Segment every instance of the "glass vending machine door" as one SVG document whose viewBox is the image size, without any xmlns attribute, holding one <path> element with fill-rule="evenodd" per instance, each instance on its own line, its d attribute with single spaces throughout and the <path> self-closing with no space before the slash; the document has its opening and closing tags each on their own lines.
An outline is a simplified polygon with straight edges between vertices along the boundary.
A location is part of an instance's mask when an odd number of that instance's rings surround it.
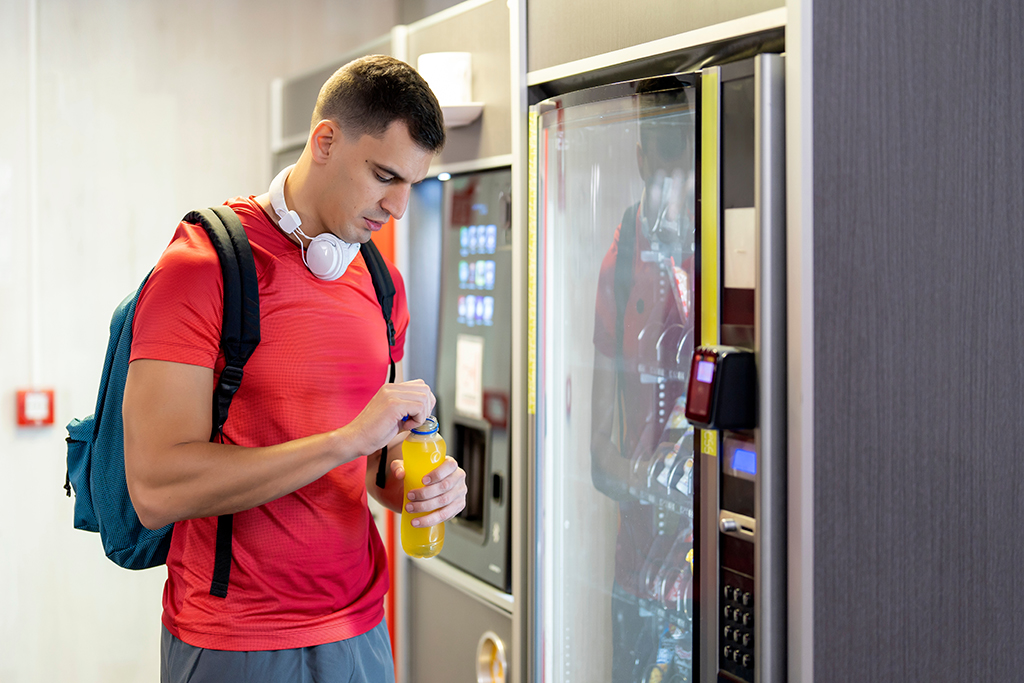
<svg viewBox="0 0 1024 683">
<path fill-rule="evenodd" d="M 692 674 L 694 598 L 694 431 L 683 415 L 694 336 L 695 304 L 695 80 L 687 76 L 665 76 L 573 93 L 539 103 L 531 123 L 536 167 L 537 285 L 537 433 L 535 470 L 537 485 L 537 678 L 547 682 L 610 681 L 617 683 L 689 682 Z"/>
</svg>

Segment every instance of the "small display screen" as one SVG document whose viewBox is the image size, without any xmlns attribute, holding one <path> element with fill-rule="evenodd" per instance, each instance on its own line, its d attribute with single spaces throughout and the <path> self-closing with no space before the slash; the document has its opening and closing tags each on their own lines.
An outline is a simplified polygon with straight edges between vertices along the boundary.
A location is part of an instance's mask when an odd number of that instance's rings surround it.
<svg viewBox="0 0 1024 683">
<path fill-rule="evenodd" d="M 489 225 L 481 225 L 461 226 L 459 240 L 460 248 L 460 255 L 464 257 L 479 254 L 496 254 L 498 233 L 497 225 L 491 224 Z"/>
<path fill-rule="evenodd" d="M 713 380 L 715 372 L 715 355 L 699 351 L 694 354 L 690 369 L 685 414 L 689 421 L 697 425 L 704 425 L 711 421 Z"/>
<path fill-rule="evenodd" d="M 711 384 L 714 374 L 715 365 L 713 361 L 702 360 L 698 362 L 696 374 L 696 379 L 700 382 L 707 384 Z"/>
<path fill-rule="evenodd" d="M 494 290 L 496 281 L 496 262 L 492 260 L 479 260 L 470 262 L 463 260 L 458 263 L 459 283 L 460 289 L 467 289 Z"/>
<path fill-rule="evenodd" d="M 757 462 L 756 453 L 751 450 L 737 448 L 732 455 L 730 463 L 730 468 L 738 472 L 742 472 L 754 476 L 757 472 Z"/>
</svg>

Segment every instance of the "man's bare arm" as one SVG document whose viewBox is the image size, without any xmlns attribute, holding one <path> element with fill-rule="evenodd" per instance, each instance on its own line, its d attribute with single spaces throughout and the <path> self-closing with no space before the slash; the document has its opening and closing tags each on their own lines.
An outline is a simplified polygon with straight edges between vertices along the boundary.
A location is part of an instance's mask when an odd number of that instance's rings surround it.
<svg viewBox="0 0 1024 683">
<path fill-rule="evenodd" d="M 142 524 L 157 529 L 171 522 L 243 511 L 281 497 L 321 477 L 335 467 L 382 448 L 403 429 L 402 418 L 408 414 L 412 425 L 422 422 L 433 408 L 434 398 L 424 383 L 416 382 L 388 385 L 382 388 L 353 422 L 329 432 L 267 447 L 251 448 L 210 442 L 213 382 L 213 371 L 209 368 L 155 360 L 137 360 L 130 364 L 123 404 L 126 476 L 131 497 Z"/>
</svg>

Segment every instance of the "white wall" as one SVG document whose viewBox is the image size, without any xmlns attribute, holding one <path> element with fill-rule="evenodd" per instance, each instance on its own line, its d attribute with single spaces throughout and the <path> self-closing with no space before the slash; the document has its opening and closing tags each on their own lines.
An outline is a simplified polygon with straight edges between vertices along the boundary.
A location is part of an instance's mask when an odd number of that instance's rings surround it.
<svg viewBox="0 0 1024 683">
<path fill-rule="evenodd" d="M 309 69 L 386 32 L 396 21 L 395 1 L 267 0 L 38 0 L 38 269 L 33 273 L 30 256 L 29 18 L 32 0 L 1 0 L 0 17 L 0 683 L 157 681 L 160 601 L 164 570 L 129 572 L 105 559 L 98 536 L 72 529 L 72 501 L 64 497 L 65 423 L 92 412 L 112 308 L 135 286 L 165 246 L 179 217 L 192 208 L 219 203 L 232 195 L 262 192 L 269 180 L 269 81 L 274 77 Z M 56 389 L 56 425 L 50 429 L 18 429 L 15 425 L 15 390 L 31 383 Z M 38 336 L 30 333 L 30 293 L 36 302 Z"/>
</svg>

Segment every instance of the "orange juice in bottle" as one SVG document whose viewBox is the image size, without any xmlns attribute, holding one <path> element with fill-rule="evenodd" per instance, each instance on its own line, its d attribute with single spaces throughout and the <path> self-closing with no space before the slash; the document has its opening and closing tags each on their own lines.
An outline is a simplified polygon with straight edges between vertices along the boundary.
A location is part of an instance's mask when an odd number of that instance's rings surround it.
<svg viewBox="0 0 1024 683">
<path fill-rule="evenodd" d="M 409 502 L 408 495 L 409 491 L 423 487 L 422 478 L 435 469 L 444 461 L 446 454 L 446 443 L 438 432 L 438 422 L 432 415 L 421 425 L 413 429 L 402 445 L 402 458 L 405 471 L 403 507 L 401 526 L 401 538 L 403 550 L 410 556 L 417 558 L 430 558 L 435 556 L 442 550 L 445 532 L 444 523 L 428 527 L 415 527 L 411 525 L 412 520 L 421 517 L 427 513 L 411 513 L 404 509 Z"/>
</svg>

